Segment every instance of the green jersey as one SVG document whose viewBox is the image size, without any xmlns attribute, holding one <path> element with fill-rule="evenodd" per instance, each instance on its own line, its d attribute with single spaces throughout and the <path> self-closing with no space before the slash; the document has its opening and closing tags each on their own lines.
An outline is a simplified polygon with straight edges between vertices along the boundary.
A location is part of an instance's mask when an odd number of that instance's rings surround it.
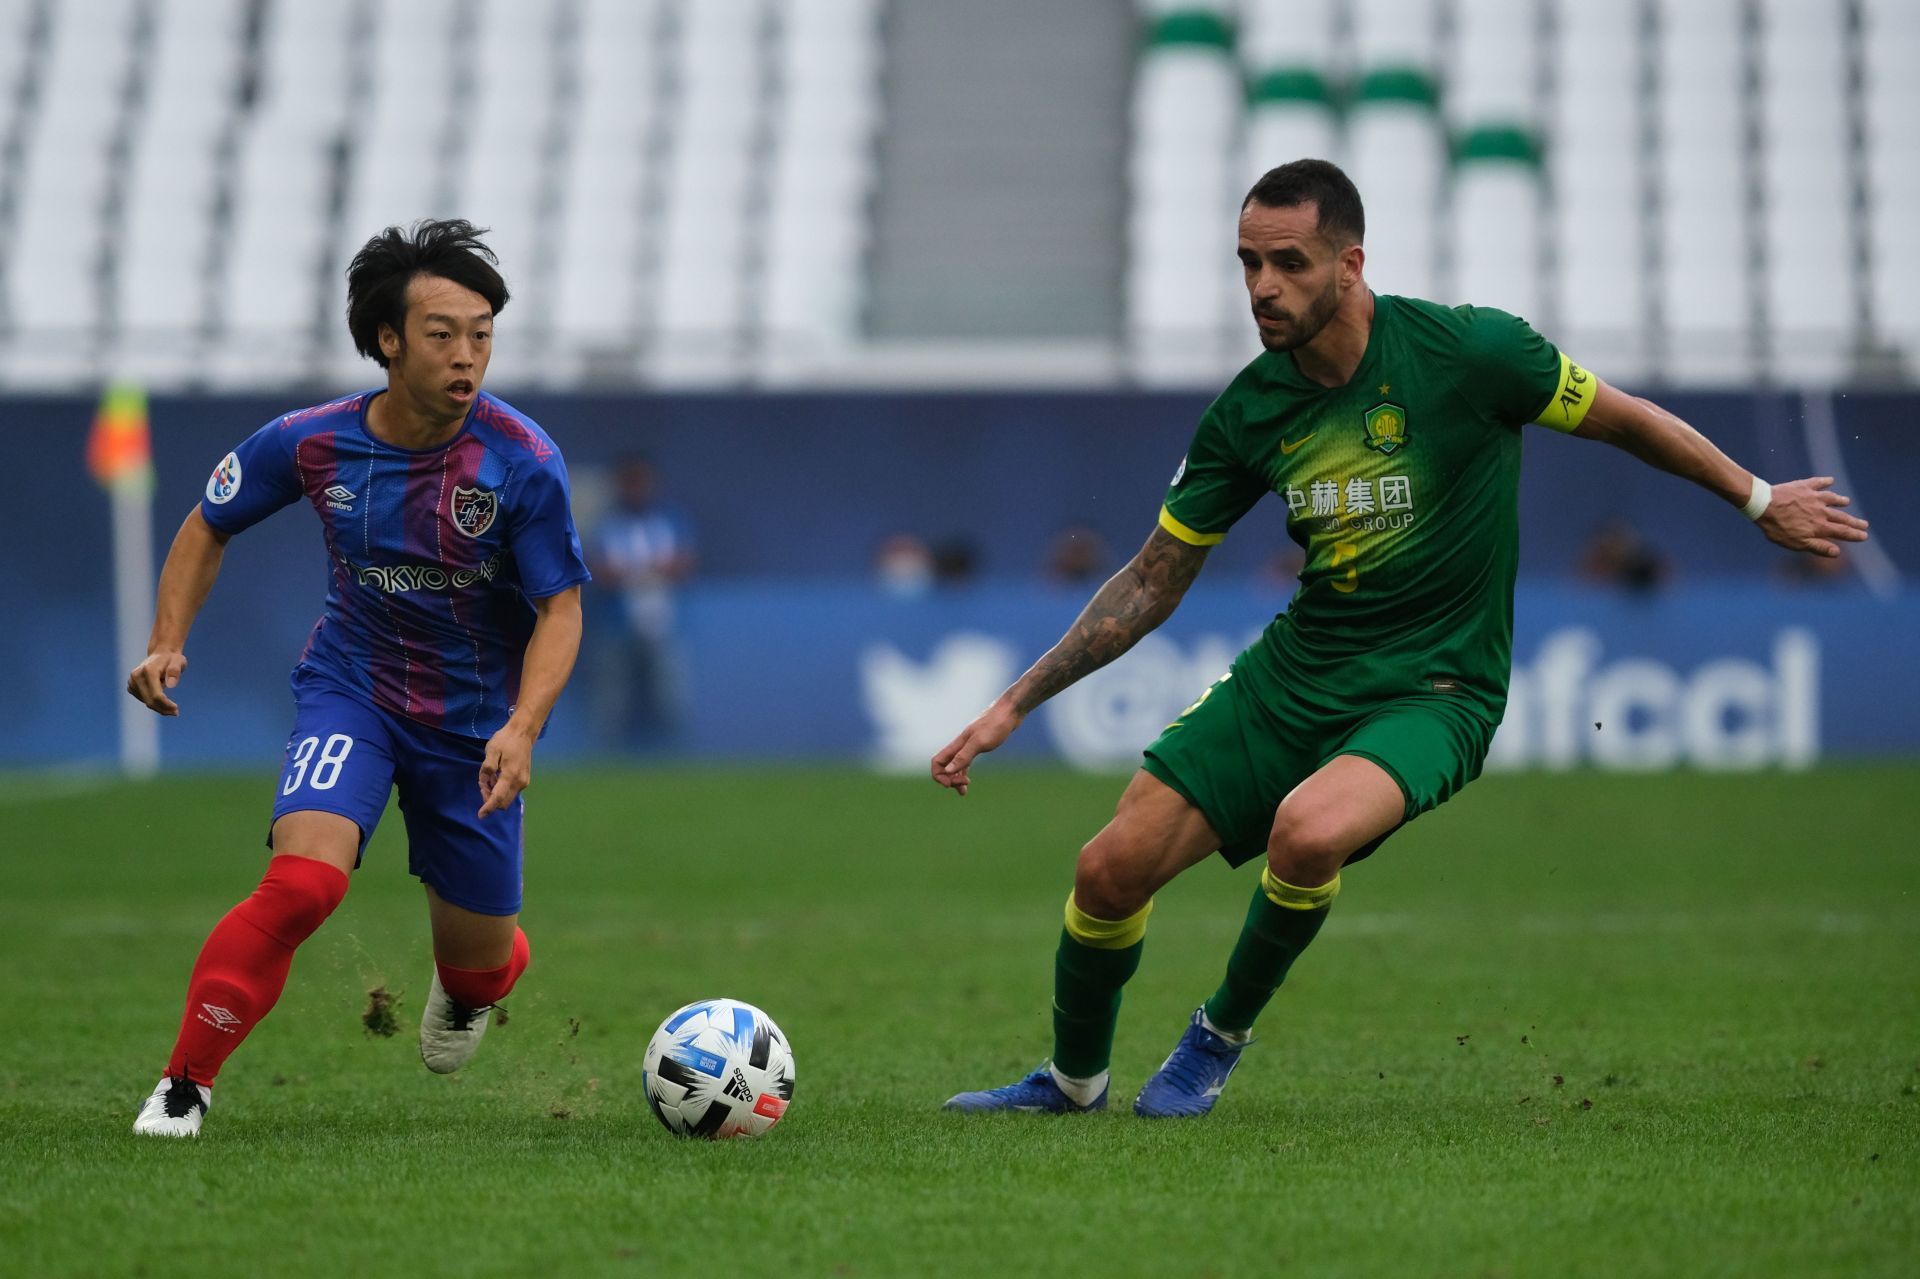
<svg viewBox="0 0 1920 1279">
<path fill-rule="evenodd" d="M 1362 703 L 1437 692 L 1464 695 L 1496 722 L 1504 710 L 1511 660 L 1521 426 L 1531 421 L 1569 432 L 1586 416 L 1594 380 L 1523 321 L 1503 311 L 1380 295 L 1363 359 L 1346 386 L 1325 388 L 1301 375 L 1290 353 L 1264 352 L 1209 407 L 1167 494 L 1160 519 L 1167 532 L 1195 546 L 1219 543 L 1233 523 L 1270 491 L 1287 503 L 1289 534 L 1307 553 L 1298 588 L 1249 657 L 1263 657 L 1289 689 L 1334 713 Z"/>
</svg>

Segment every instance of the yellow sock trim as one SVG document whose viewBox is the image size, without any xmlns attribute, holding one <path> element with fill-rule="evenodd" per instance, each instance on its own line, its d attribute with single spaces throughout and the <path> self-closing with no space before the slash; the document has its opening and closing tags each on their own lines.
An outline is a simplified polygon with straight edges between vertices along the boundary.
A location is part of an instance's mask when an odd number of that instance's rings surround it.
<svg viewBox="0 0 1920 1279">
<path fill-rule="evenodd" d="M 1093 917 L 1080 910 L 1071 893 L 1065 907 L 1065 926 L 1069 935 L 1082 944 L 1097 949 L 1124 949 L 1142 941 L 1153 906 L 1151 899 L 1141 910 L 1122 920 L 1104 920 Z"/>
<path fill-rule="evenodd" d="M 1340 878 L 1338 874 L 1327 884 L 1310 888 L 1302 888 L 1285 883 L 1273 875 L 1268 866 L 1262 870 L 1261 885 L 1268 898 L 1277 905 L 1284 908 L 1304 911 L 1329 907 L 1340 891 Z"/>
</svg>

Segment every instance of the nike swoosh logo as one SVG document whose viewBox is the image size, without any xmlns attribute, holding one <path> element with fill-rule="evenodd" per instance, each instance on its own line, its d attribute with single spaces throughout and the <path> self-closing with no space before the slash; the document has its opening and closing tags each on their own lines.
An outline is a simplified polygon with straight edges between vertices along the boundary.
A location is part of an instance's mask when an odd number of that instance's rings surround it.
<svg viewBox="0 0 1920 1279">
<path fill-rule="evenodd" d="M 1279 446 L 1283 456 L 1291 454 L 1317 435 L 1317 431 L 1290 444 L 1283 439 Z"/>
</svg>

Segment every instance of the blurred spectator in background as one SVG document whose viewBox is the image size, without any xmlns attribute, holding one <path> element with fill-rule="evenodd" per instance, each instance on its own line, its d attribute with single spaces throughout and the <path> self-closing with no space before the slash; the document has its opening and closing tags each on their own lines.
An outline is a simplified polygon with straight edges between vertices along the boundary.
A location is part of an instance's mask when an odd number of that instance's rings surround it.
<svg viewBox="0 0 1920 1279">
<path fill-rule="evenodd" d="M 980 554 L 977 546 L 970 538 L 952 537 L 936 545 L 932 550 L 934 580 L 936 585 L 944 588 L 968 585 L 975 579 L 979 568 Z"/>
<path fill-rule="evenodd" d="M 1615 519 L 1601 526 L 1584 546 L 1576 565 L 1576 573 L 1582 580 L 1617 587 L 1629 593 L 1650 594 L 1662 588 L 1672 576 L 1672 564 L 1663 552 L 1641 537 L 1629 522 Z"/>
<path fill-rule="evenodd" d="M 658 475 L 650 459 L 633 454 L 617 463 L 614 504 L 595 529 L 587 554 L 596 589 L 615 603 L 595 645 L 596 723 L 601 745 L 616 750 L 650 750 L 670 744 L 682 712 L 682 675 L 676 640 L 675 591 L 693 575 L 696 560 L 692 532 L 685 518 L 657 500 Z"/>
<path fill-rule="evenodd" d="M 1289 543 L 1274 551 L 1261 566 L 1256 575 L 1256 579 L 1259 584 L 1290 596 L 1299 587 L 1299 576 L 1304 566 L 1305 558 L 1303 551 L 1297 546 Z"/>
<path fill-rule="evenodd" d="M 1107 545 L 1097 532 L 1085 525 L 1070 525 L 1055 536 L 1049 548 L 1044 566 L 1045 576 L 1052 583 L 1063 585 L 1080 585 L 1102 580 L 1109 575 L 1112 556 Z"/>
<path fill-rule="evenodd" d="M 933 586 L 935 571 L 933 554 L 924 541 L 911 533 L 895 533 L 884 540 L 875 555 L 874 568 L 877 583 L 885 593 L 902 598 L 918 597 L 927 594 Z"/>
</svg>

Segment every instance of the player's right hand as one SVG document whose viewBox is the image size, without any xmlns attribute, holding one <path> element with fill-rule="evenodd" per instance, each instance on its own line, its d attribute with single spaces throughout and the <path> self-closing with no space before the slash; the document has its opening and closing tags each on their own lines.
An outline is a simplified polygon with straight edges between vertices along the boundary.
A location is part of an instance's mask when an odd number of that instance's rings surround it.
<svg viewBox="0 0 1920 1279">
<path fill-rule="evenodd" d="M 128 693 L 159 714 L 167 716 L 177 716 L 180 708 L 165 692 L 177 685 L 188 663 L 184 654 L 178 651 L 162 650 L 150 654 L 130 673 L 126 688 Z"/>
<path fill-rule="evenodd" d="M 1832 491 L 1833 478 L 1821 476 L 1773 485 L 1771 501 L 1757 522 L 1766 537 L 1785 548 L 1831 558 L 1841 554 L 1840 542 L 1865 542 L 1868 538 L 1868 522 L 1843 510 L 1852 503 L 1848 497 Z"/>
<path fill-rule="evenodd" d="M 1025 717 L 1003 701 L 997 701 L 971 723 L 949 744 L 933 756 L 930 766 L 933 780 L 965 797 L 969 787 L 968 769 L 975 758 L 1002 745 Z"/>
</svg>

